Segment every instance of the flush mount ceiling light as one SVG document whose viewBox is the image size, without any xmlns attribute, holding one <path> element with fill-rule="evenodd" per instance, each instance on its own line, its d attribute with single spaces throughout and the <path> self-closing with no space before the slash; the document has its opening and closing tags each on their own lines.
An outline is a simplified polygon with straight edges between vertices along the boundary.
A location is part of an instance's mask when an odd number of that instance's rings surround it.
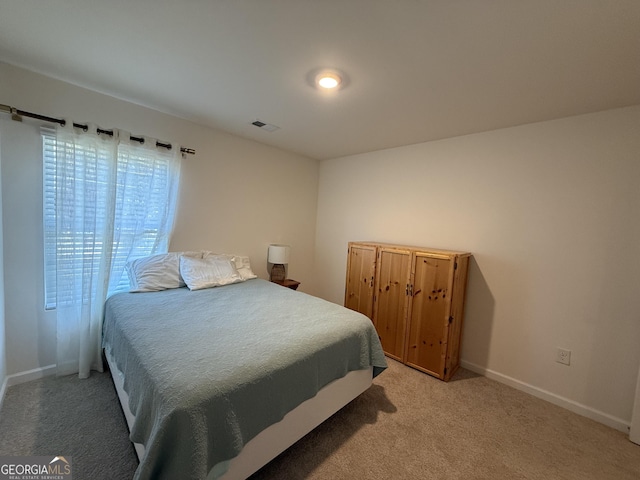
<svg viewBox="0 0 640 480">
<path fill-rule="evenodd" d="M 332 97 L 335 92 L 344 90 L 346 88 L 350 85 L 350 80 L 348 75 L 343 71 L 334 67 L 319 67 L 311 70 L 307 73 L 305 78 L 307 85 L 315 90 Z"/>
<path fill-rule="evenodd" d="M 320 88 L 328 90 L 332 90 L 338 88 L 342 82 L 342 78 L 337 73 L 333 72 L 322 72 L 316 76 L 316 83 Z"/>
<path fill-rule="evenodd" d="M 314 82 L 315 86 L 321 90 L 326 91 L 334 91 L 340 89 L 344 86 L 344 75 L 333 69 L 321 69 L 316 71 L 314 77 Z"/>
</svg>

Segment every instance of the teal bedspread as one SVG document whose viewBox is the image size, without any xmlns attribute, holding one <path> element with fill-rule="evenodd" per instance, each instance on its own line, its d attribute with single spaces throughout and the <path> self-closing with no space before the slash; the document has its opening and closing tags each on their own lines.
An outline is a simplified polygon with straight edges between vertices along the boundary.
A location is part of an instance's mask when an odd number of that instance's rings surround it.
<svg viewBox="0 0 640 480">
<path fill-rule="evenodd" d="M 131 441 L 144 444 L 146 452 L 135 475 L 135 479 L 205 479 L 218 463 L 216 470 L 238 454 L 246 443 L 265 428 L 281 420 L 285 414 L 316 394 L 322 387 L 352 371 L 374 366 L 374 377 L 386 367 L 386 361 L 374 328 L 368 318 L 338 305 L 255 278 L 243 283 L 196 291 L 183 288 L 149 293 L 121 293 L 109 298 L 105 307 L 103 344 L 125 376 L 124 387 L 129 396 L 129 407 L 136 418 L 131 431 Z"/>
</svg>

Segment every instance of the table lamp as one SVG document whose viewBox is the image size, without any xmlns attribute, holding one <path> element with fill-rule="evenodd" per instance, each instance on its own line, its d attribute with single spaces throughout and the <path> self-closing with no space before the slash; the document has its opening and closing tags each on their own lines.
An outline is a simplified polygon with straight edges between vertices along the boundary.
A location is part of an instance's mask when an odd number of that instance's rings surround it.
<svg viewBox="0 0 640 480">
<path fill-rule="evenodd" d="M 273 282 L 283 282 L 285 279 L 285 265 L 288 264 L 289 258 L 289 251 L 290 249 L 289 245 L 271 244 L 268 250 L 268 262 L 272 264 L 270 275 L 270 280 Z"/>
</svg>

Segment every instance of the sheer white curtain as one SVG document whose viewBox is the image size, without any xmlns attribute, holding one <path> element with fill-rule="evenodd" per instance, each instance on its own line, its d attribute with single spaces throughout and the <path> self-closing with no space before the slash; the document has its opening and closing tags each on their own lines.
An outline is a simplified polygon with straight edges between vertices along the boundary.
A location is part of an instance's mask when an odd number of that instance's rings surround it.
<svg viewBox="0 0 640 480">
<path fill-rule="evenodd" d="M 91 124 L 87 132 L 78 132 L 68 120 L 65 127 L 59 127 L 55 134 L 53 191 L 55 210 L 55 246 L 47 251 L 55 253 L 55 263 L 47 259 L 49 265 L 55 265 L 55 302 L 57 325 L 57 366 L 59 375 L 78 373 L 81 378 L 88 377 L 90 370 L 102 371 L 101 348 L 103 307 L 108 294 L 127 288 L 128 282 L 124 267 L 129 259 L 167 250 L 175 212 L 180 166 L 180 149 L 175 147 L 171 151 L 156 147 L 156 140 L 146 139 L 143 145 L 132 143 L 127 132 L 114 132 L 113 138 L 103 134 L 99 135 Z M 48 214 L 45 204 L 45 231 Z"/>
</svg>

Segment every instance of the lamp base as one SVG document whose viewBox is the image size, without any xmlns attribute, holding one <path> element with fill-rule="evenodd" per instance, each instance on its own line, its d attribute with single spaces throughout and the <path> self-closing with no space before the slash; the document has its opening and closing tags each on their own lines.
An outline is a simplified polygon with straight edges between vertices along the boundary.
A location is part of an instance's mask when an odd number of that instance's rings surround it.
<svg viewBox="0 0 640 480">
<path fill-rule="evenodd" d="M 277 281 L 281 282 L 285 280 L 285 266 L 282 264 L 273 264 L 271 271 L 270 277 L 270 281 L 275 282 L 273 281 Z"/>
</svg>

